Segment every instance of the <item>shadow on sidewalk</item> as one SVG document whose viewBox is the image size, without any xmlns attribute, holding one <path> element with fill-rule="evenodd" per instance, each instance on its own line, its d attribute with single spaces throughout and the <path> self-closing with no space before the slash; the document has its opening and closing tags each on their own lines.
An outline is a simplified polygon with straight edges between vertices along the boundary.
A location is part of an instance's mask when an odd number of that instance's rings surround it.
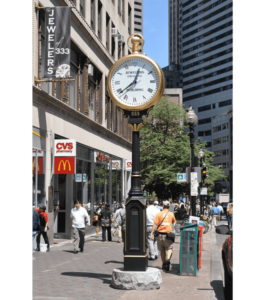
<svg viewBox="0 0 265 300">
<path fill-rule="evenodd" d="M 179 275 L 180 264 L 171 264 L 171 267 L 169 272 L 167 273 L 173 273 L 177 275 Z"/>
<path fill-rule="evenodd" d="M 64 272 L 60 274 L 65 276 L 80 277 L 85 277 L 89 278 L 100 279 L 102 280 L 104 284 L 111 284 L 111 280 L 105 278 L 112 278 L 112 275 L 106 274 L 93 273 L 87 272 Z"/>
<path fill-rule="evenodd" d="M 74 250 L 63 250 L 63 252 L 73 253 L 74 255 Z"/>
<path fill-rule="evenodd" d="M 221 280 L 214 280 L 211 282 L 211 286 L 212 286 L 215 293 L 216 299 L 221 300 L 225 300 L 224 294 L 223 281 Z"/>
<path fill-rule="evenodd" d="M 113 263 L 124 264 L 124 262 L 121 262 L 112 260 L 110 261 L 106 261 L 105 264 Z"/>
</svg>

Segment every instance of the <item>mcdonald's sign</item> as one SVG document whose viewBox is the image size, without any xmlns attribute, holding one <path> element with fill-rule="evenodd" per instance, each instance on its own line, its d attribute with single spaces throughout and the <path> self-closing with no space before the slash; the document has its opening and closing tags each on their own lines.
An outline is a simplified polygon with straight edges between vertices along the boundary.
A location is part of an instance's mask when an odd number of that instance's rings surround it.
<svg viewBox="0 0 265 300">
<path fill-rule="evenodd" d="M 37 173 L 39 174 L 43 174 L 43 157 L 38 157 L 37 160 L 37 166 L 38 170 Z M 32 164 L 33 174 L 36 174 L 36 157 L 34 156 L 31 158 L 33 159 Z"/>
<path fill-rule="evenodd" d="M 75 174 L 75 157 L 54 157 L 54 174 Z"/>
</svg>

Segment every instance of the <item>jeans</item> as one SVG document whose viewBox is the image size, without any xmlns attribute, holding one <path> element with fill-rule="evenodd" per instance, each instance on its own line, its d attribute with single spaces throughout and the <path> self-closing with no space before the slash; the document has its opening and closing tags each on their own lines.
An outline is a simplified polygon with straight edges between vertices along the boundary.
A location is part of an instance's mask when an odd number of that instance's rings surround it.
<svg viewBox="0 0 265 300">
<path fill-rule="evenodd" d="M 34 245 L 36 237 L 36 231 L 33 231 L 32 238 L 32 255 L 34 252 Z"/>
<path fill-rule="evenodd" d="M 155 241 L 151 240 L 151 233 L 153 225 L 147 225 L 146 230 L 147 241 L 147 245 L 149 249 L 149 255 L 153 260 L 155 257 L 156 256 L 160 256 L 158 255 L 157 242 L 155 238 Z"/>
<path fill-rule="evenodd" d="M 229 213 L 227 219 L 229 224 L 230 221 L 231 223 L 230 229 L 231 227 L 232 229 L 233 223 L 233 215 L 229 215 Z"/>
</svg>

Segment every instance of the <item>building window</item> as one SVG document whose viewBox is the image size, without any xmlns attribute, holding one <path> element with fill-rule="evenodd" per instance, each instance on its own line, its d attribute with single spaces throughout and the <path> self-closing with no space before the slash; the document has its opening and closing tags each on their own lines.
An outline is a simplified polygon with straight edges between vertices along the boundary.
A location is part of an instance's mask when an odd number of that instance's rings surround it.
<svg viewBox="0 0 265 300">
<path fill-rule="evenodd" d="M 211 118 L 204 118 L 206 119 L 202 119 L 198 121 L 198 125 L 207 124 L 207 123 L 211 123 Z"/>
<path fill-rule="evenodd" d="M 224 107 L 225 106 L 232 105 L 232 100 L 227 100 L 225 101 L 219 102 L 219 107 Z"/>
<path fill-rule="evenodd" d="M 80 0 L 80 13 L 82 16 L 86 16 L 84 14 L 84 0 Z"/>
<path fill-rule="evenodd" d="M 222 124 L 222 130 L 228 129 L 228 123 L 224 123 L 226 124 Z"/>
<path fill-rule="evenodd" d="M 141 12 L 143 11 L 140 9 L 134 8 L 134 11 Z"/>
<path fill-rule="evenodd" d="M 94 17 L 95 11 L 94 7 L 95 3 L 94 0 L 91 0 L 91 27 L 94 31 L 95 29 Z"/>
<path fill-rule="evenodd" d="M 142 32 L 141 29 L 134 28 L 134 30 L 138 32 Z"/>
<path fill-rule="evenodd" d="M 207 110 L 211 110 L 211 105 L 205 105 L 207 106 L 203 106 L 198 108 L 198 112 L 207 111 Z"/>
<path fill-rule="evenodd" d="M 141 24 L 143 23 L 139 22 L 134 21 L 134 24 L 139 25 L 143 25 Z"/>
<path fill-rule="evenodd" d="M 131 8 L 128 2 L 128 32 L 131 36 Z"/>
<path fill-rule="evenodd" d="M 138 15 L 134 15 L 135 19 L 136 18 L 142 19 L 142 17 Z"/>
<path fill-rule="evenodd" d="M 204 147 L 208 148 L 212 146 L 211 143 L 212 142 L 207 142 L 206 146 Z"/>
<path fill-rule="evenodd" d="M 102 16 L 101 18 L 102 14 L 101 12 L 102 10 L 102 5 L 100 1 L 98 1 L 98 38 L 101 39 L 102 39 L 101 32 L 101 28 Z"/>
<path fill-rule="evenodd" d="M 215 104 L 212 104 L 212 108 L 215 109 L 216 105 L 215 107 Z"/>
<path fill-rule="evenodd" d="M 134 4 L 139 5 L 140 5 L 141 7 L 142 3 L 135 1 L 134 0 Z"/>
<path fill-rule="evenodd" d="M 213 127 L 213 133 L 220 131 L 221 131 L 221 125 L 220 125 Z"/>
<path fill-rule="evenodd" d="M 116 42 L 115 44 L 115 39 L 112 35 L 111 40 L 112 44 L 111 49 L 111 54 L 114 59 L 115 59 L 115 50 Z M 115 28 L 115 26 L 112 22 L 112 28 Z"/>
<path fill-rule="evenodd" d="M 110 29 L 109 31 L 110 27 L 109 29 L 110 23 L 110 18 L 108 14 L 106 12 L 106 48 L 109 52 L 110 51 L 109 47 L 110 43 L 110 35 L 109 33 Z"/>
<path fill-rule="evenodd" d="M 207 130 L 209 131 L 205 131 L 205 136 L 210 136 L 211 134 L 211 130 Z"/>
<path fill-rule="evenodd" d="M 200 131 L 199 133 L 198 131 L 198 136 L 204 136 L 204 131 Z"/>
</svg>

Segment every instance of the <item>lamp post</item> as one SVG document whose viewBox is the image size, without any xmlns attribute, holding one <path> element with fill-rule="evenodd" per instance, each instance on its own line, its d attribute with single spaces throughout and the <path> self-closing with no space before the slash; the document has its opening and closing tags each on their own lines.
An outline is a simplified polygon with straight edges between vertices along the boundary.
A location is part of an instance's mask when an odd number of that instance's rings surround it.
<svg viewBox="0 0 265 300">
<path fill-rule="evenodd" d="M 202 167 L 202 161 L 204 157 L 204 153 L 202 149 L 200 149 L 198 154 L 198 158 L 200 161 L 200 167 Z M 202 215 L 204 212 L 204 208 L 203 197 L 204 196 L 200 195 L 200 214 Z M 200 192 L 201 190 L 203 185 L 202 184 L 203 184 L 202 181 L 202 173 L 201 176 L 201 181 L 200 185 L 201 185 L 200 188 L 201 186 Z"/>
<path fill-rule="evenodd" d="M 191 165 L 190 163 L 191 171 L 192 172 L 194 172 L 194 144 L 195 136 L 194 132 L 196 124 L 197 124 L 198 118 L 191 106 L 190 106 L 186 115 L 186 120 L 189 126 L 190 132 L 189 137 L 190 135 L 190 143 L 191 153 L 190 157 Z M 195 196 L 191 196 L 191 211 L 190 215 L 196 216 L 196 198 Z"/>
</svg>

